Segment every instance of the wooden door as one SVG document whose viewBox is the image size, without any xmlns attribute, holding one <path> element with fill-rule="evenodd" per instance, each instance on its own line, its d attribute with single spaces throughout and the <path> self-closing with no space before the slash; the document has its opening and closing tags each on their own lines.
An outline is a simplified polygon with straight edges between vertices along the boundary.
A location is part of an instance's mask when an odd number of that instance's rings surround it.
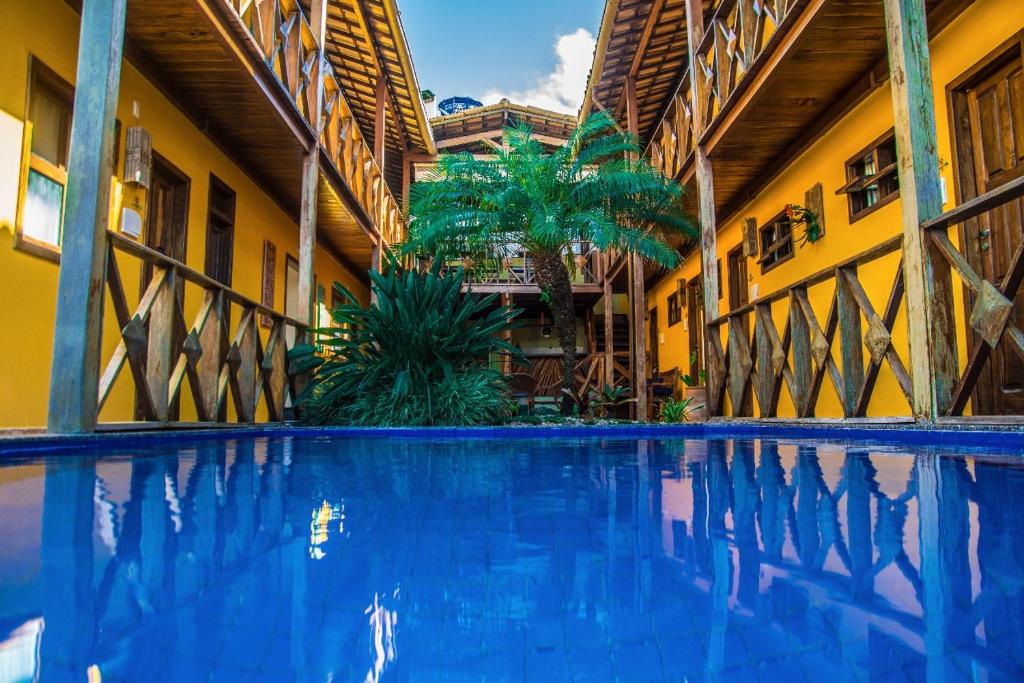
<svg viewBox="0 0 1024 683">
<path fill-rule="evenodd" d="M 742 245 L 728 253 L 729 297 L 730 310 L 734 310 L 749 303 L 749 288 L 748 283 L 747 260 L 742 251 Z"/>
<path fill-rule="evenodd" d="M 656 378 L 659 374 L 659 339 L 658 316 L 657 308 L 652 308 L 649 313 L 649 331 L 648 335 L 650 350 L 649 358 L 650 358 L 649 368 L 650 376 Z"/>
<path fill-rule="evenodd" d="M 705 320 L 702 287 L 700 275 L 689 281 L 686 286 L 687 302 L 687 327 L 689 346 L 689 374 L 700 384 L 704 384 L 699 380 L 700 372 L 704 367 L 704 334 Z"/>
<path fill-rule="evenodd" d="M 145 245 L 175 260 L 184 263 L 186 259 L 188 200 L 189 194 L 189 180 L 158 155 L 154 153 L 150 188 L 148 196 L 148 210 L 145 235 Z M 143 267 L 142 290 L 147 287 L 152 276 L 151 264 L 146 263 Z"/>
<path fill-rule="evenodd" d="M 148 194 L 148 207 L 145 234 L 145 245 L 181 263 L 186 262 L 188 207 L 190 180 L 160 156 L 154 153 L 150 188 Z M 186 337 L 176 326 L 172 333 L 171 346 L 174 363 Z M 153 275 L 153 265 L 147 262 L 142 265 L 141 291 L 146 292 Z M 169 406 L 169 418 L 175 421 L 179 416 L 180 397 Z M 147 419 L 141 408 L 141 401 L 136 399 L 135 416 L 137 420 Z M 176 284 L 177 293 L 180 298 L 184 290 L 184 281 L 179 279 Z"/>
<path fill-rule="evenodd" d="M 969 125 L 970 156 L 965 159 L 973 167 L 961 170 L 962 187 L 971 197 L 983 194 L 1024 175 L 1024 65 L 1019 47 L 964 89 Z M 975 271 L 998 286 L 1015 265 L 1018 270 L 1024 267 L 1015 257 L 1022 246 L 1022 219 L 1024 215 L 1024 202 L 1017 200 L 982 215 L 978 220 L 964 226 L 962 236 L 966 241 L 968 258 Z M 1004 342 L 993 351 L 975 394 L 975 411 L 982 414 L 1024 414 L 1024 361 Z M 1024 328 L 1024 292 L 1017 292 L 1012 318 L 1018 328 Z"/>
<path fill-rule="evenodd" d="M 285 296 L 284 311 L 285 315 L 293 318 L 297 317 L 299 299 L 298 294 L 299 268 L 299 264 L 297 259 L 290 255 L 286 255 L 285 282 Z M 288 326 L 285 331 L 287 348 L 291 348 L 295 342 L 295 328 Z"/>
<path fill-rule="evenodd" d="M 729 305 L 731 311 L 743 307 L 749 303 L 749 290 L 747 266 L 747 258 L 743 254 L 742 244 L 729 252 L 728 257 Z M 752 393 L 748 388 L 744 393 L 744 397 L 741 406 L 734 407 L 734 414 L 744 416 L 753 416 Z M 749 341 L 750 337 L 750 322 L 751 316 L 743 316 L 740 320 L 743 333 Z M 750 345 L 753 349 L 753 341 Z"/>
<path fill-rule="evenodd" d="M 224 183 L 211 175 L 210 183 L 206 245 L 205 274 L 230 288 L 232 277 L 233 255 L 233 239 L 235 216 L 235 192 Z"/>
</svg>

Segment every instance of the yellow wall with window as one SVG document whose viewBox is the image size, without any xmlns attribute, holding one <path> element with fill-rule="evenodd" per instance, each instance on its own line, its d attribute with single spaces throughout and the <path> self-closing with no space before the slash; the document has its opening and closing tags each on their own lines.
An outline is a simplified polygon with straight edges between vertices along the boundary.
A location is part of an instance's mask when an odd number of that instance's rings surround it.
<svg viewBox="0 0 1024 683">
<path fill-rule="evenodd" d="M 751 302 L 866 250 L 901 232 L 901 207 L 898 198 L 850 224 L 846 195 L 837 195 L 835 191 L 847 184 L 846 162 L 893 127 L 891 95 L 887 82 L 836 124 L 718 230 L 717 246 L 721 267 L 720 314 L 729 311 L 728 253 L 741 243 L 744 217 L 755 217 L 760 228 L 790 204 L 804 204 L 805 192 L 818 182 L 823 184 L 825 231 L 820 241 L 795 248 L 795 256 L 762 273 L 754 257 L 747 260 Z M 950 131 L 946 86 L 1024 27 L 1024 4 L 1017 0 L 978 0 L 930 42 L 940 162 L 947 193 L 944 211 L 955 205 L 952 139 Z M 699 252 L 693 252 L 680 267 L 657 282 L 648 292 L 648 309 L 658 308 L 660 368 L 664 371 L 675 367 L 689 373 L 687 313 L 684 309 L 681 323 L 667 326 L 667 298 L 676 291 L 679 279 L 687 281 L 699 274 Z M 898 252 L 860 268 L 858 275 L 879 316 L 883 314 L 899 260 Z M 888 365 L 884 363 L 868 411 L 869 416 L 909 415 L 910 409 Z M 821 326 L 825 327 L 835 280 L 810 288 L 807 294 Z M 815 413 L 818 417 L 842 417 L 842 406 L 827 376 L 823 383 Z M 893 345 L 909 369 L 904 303 L 893 329 Z M 960 368 L 966 361 L 961 282 L 954 276 L 954 304 L 958 317 Z M 781 338 L 788 312 L 788 302 L 774 303 L 771 311 Z M 796 415 L 784 382 L 778 412 L 783 418 Z M 838 335 L 833 345 L 833 357 L 840 363 Z M 949 232 L 955 244 L 958 236 L 955 229 Z M 726 398 L 726 414 L 732 413 Z M 758 415 L 756 399 L 753 414 Z"/>
<path fill-rule="evenodd" d="M 28 428 L 45 426 L 51 361 L 58 266 L 54 261 L 14 246 L 21 185 L 30 54 L 73 85 L 76 69 L 79 17 L 63 0 L 7 0 L 0 4 L 0 25 L 4 26 L 6 38 L 0 45 L 0 159 L 0 323 L 0 428 Z M 127 62 L 123 65 L 117 117 L 121 124 L 120 152 L 115 171 L 112 230 L 118 227 L 121 206 L 139 206 L 141 215 L 146 217 L 146 192 L 129 189 L 120 182 L 124 168 L 125 128 L 139 124 L 151 134 L 153 149 L 190 178 L 186 264 L 202 272 L 204 264 L 210 174 L 214 174 L 236 193 L 233 252 L 232 287 L 251 299 L 261 301 L 264 240 L 277 246 L 274 309 L 284 310 L 286 253 L 298 257 L 298 227 L 292 219 L 150 82 Z M 101 421 L 129 421 L 133 416 L 134 394 L 129 371 L 125 368 L 101 415 Z M 340 281 L 365 301 L 369 293 L 354 277 L 322 248 L 316 249 L 316 278 L 322 285 Z M 118 261 L 131 308 L 138 302 L 141 277 L 140 261 L 119 252 Z M 107 297 L 102 364 L 109 358 L 120 338 Z M 189 325 L 201 301 L 201 290 L 186 285 L 186 320 Z M 183 391 L 181 419 L 195 417 L 185 387 Z M 139 119 L 133 117 L 133 106 L 139 104 Z M 238 322 L 238 308 L 233 311 L 232 323 Z"/>
</svg>

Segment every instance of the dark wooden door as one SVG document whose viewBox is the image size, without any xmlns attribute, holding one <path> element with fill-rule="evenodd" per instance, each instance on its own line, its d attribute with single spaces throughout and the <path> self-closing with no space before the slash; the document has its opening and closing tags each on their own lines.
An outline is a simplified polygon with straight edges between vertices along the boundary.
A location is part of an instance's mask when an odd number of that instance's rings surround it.
<svg viewBox="0 0 1024 683">
<path fill-rule="evenodd" d="M 748 283 L 747 260 L 742 251 L 742 246 L 728 252 L 729 295 L 730 310 L 734 310 L 749 303 L 749 288 Z"/>
<path fill-rule="evenodd" d="M 966 101 L 969 115 L 971 158 L 973 162 L 973 195 L 977 196 L 1024 175 L 1024 70 L 1019 49 L 998 66 L 966 89 Z M 1024 214 L 1024 202 L 1017 200 L 984 214 L 974 223 L 964 228 L 969 245 L 967 251 L 971 264 L 980 275 L 998 285 L 1009 273 L 1022 244 L 1022 218 Z M 987 369 L 979 379 L 975 409 L 981 413 L 1006 414 L 1024 414 L 1024 361 L 1004 342 L 992 352 Z M 1024 292 L 1017 294 L 1012 316 L 1018 328 L 1024 328 Z"/>
<path fill-rule="evenodd" d="M 729 301 L 730 311 L 735 310 L 749 303 L 749 290 L 747 266 L 747 258 L 743 254 L 742 245 L 731 250 L 728 254 Z M 752 398 L 752 392 L 748 388 L 744 393 L 742 405 L 735 408 L 735 414 L 743 416 L 749 416 L 753 415 Z M 740 320 L 743 333 L 750 341 L 750 316 L 743 316 Z M 753 341 L 750 345 L 753 349 Z"/>
<path fill-rule="evenodd" d="M 145 241 L 146 246 L 184 264 L 186 257 L 189 180 L 161 158 L 154 154 L 149 194 Z M 152 277 L 152 267 L 147 262 L 143 270 L 142 287 L 144 292 Z"/>
<path fill-rule="evenodd" d="M 653 378 L 659 376 L 659 340 L 658 317 L 657 307 L 649 311 L 649 332 L 650 358 L 650 373 Z"/>
<path fill-rule="evenodd" d="M 687 326 L 689 345 L 689 374 L 701 385 L 699 372 L 704 368 L 704 332 L 705 320 L 703 298 L 700 275 L 689 281 L 686 286 L 687 298 Z"/>
<path fill-rule="evenodd" d="M 230 288 L 232 277 L 233 253 L 233 239 L 235 216 L 235 193 L 224 183 L 215 177 L 211 177 L 209 197 L 206 247 L 205 274 Z"/>
<path fill-rule="evenodd" d="M 186 261 L 188 211 L 190 180 L 159 155 L 154 154 L 149 193 L 145 240 L 147 246 L 181 263 Z M 180 329 L 175 328 L 171 338 L 173 358 L 172 363 L 177 360 L 177 354 L 186 340 Z M 147 290 L 153 275 L 152 264 L 144 263 L 142 274 L 142 291 Z M 172 420 L 178 419 L 180 401 L 176 399 L 169 409 L 169 415 Z M 137 399 L 135 411 L 137 420 L 145 419 L 140 403 Z M 177 293 L 180 298 L 184 292 L 184 282 L 179 279 L 176 284 Z"/>
</svg>

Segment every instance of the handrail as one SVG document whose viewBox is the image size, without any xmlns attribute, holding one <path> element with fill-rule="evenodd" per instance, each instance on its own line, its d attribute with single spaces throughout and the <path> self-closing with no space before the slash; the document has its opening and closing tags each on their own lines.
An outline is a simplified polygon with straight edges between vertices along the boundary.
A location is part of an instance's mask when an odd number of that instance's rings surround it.
<svg viewBox="0 0 1024 683">
<path fill-rule="evenodd" d="M 923 230 L 942 229 L 964 222 L 1009 202 L 1024 196 L 1024 175 L 995 189 L 980 195 L 920 225 Z"/>
<path fill-rule="evenodd" d="M 220 290 L 228 300 L 241 306 L 254 309 L 262 315 L 279 318 L 284 322 L 300 330 L 308 329 L 309 325 L 266 306 L 241 294 L 228 286 L 164 254 L 113 231 L 108 230 L 107 236 L 116 248 L 136 256 L 149 263 L 172 269 L 186 280 L 206 289 Z"/>
<path fill-rule="evenodd" d="M 840 270 L 865 264 L 899 250 L 902 245 L 902 235 L 897 235 L 873 247 L 845 260 L 823 269 L 747 304 L 736 308 L 706 323 L 710 327 L 718 326 L 726 322 L 733 317 L 752 312 L 758 304 L 771 303 L 788 297 L 791 290 L 811 287 L 831 279 Z"/>
<path fill-rule="evenodd" d="M 187 381 L 198 422 L 220 422 L 230 396 L 239 422 L 255 422 L 261 397 L 271 421 L 283 420 L 286 406 L 304 380 L 288 375 L 288 326 L 296 329 L 295 342 L 307 337 L 308 325 L 251 299 L 176 260 L 109 230 L 106 234 L 105 282 L 120 339 L 99 378 L 96 403 L 102 410 L 126 364 L 133 380 L 136 408 L 143 420 L 166 424 L 178 419 L 176 407 L 181 401 L 183 384 Z M 145 290 L 134 309 L 130 309 L 116 254 L 119 251 L 136 257 L 151 268 Z M 185 283 L 197 285 L 204 291 L 191 326 L 186 323 Z M 231 304 L 241 306 L 242 314 L 233 320 Z M 261 334 L 260 327 L 270 328 Z"/>
<path fill-rule="evenodd" d="M 346 182 L 369 221 L 386 242 L 393 243 L 402 240 L 404 219 L 399 204 L 388 187 L 382 170 L 373 156 L 331 65 L 314 35 L 306 17 L 296 0 L 267 0 L 261 3 L 250 0 L 221 0 L 233 10 L 266 63 L 298 112 L 302 115 L 342 179 Z M 337 125 L 339 118 L 348 134 L 344 141 L 346 150 L 353 152 L 346 158 L 340 158 L 338 146 L 330 147 L 326 134 L 333 121 Z M 323 89 L 324 97 L 317 98 L 318 89 Z"/>
</svg>

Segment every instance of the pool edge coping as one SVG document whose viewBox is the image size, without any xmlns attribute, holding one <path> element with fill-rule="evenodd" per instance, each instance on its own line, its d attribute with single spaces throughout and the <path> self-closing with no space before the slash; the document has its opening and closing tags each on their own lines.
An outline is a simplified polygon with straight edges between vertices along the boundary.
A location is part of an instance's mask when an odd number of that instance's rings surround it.
<svg viewBox="0 0 1024 683">
<path fill-rule="evenodd" d="M 205 429 L 179 429 L 108 432 L 80 435 L 22 434 L 0 435 L 0 456 L 81 451 L 104 446 L 131 447 L 199 440 L 282 437 L 378 437 L 473 438 L 564 438 L 581 437 L 604 438 L 686 437 L 711 439 L 742 438 L 811 439 L 928 446 L 998 447 L 1003 450 L 1024 452 L 1024 426 L 983 424 L 964 425 L 835 421 L 811 424 L 793 422 L 711 421 L 706 423 L 664 424 L 633 423 L 605 425 L 507 425 L 472 427 L 309 427 L 285 423 Z"/>
</svg>

